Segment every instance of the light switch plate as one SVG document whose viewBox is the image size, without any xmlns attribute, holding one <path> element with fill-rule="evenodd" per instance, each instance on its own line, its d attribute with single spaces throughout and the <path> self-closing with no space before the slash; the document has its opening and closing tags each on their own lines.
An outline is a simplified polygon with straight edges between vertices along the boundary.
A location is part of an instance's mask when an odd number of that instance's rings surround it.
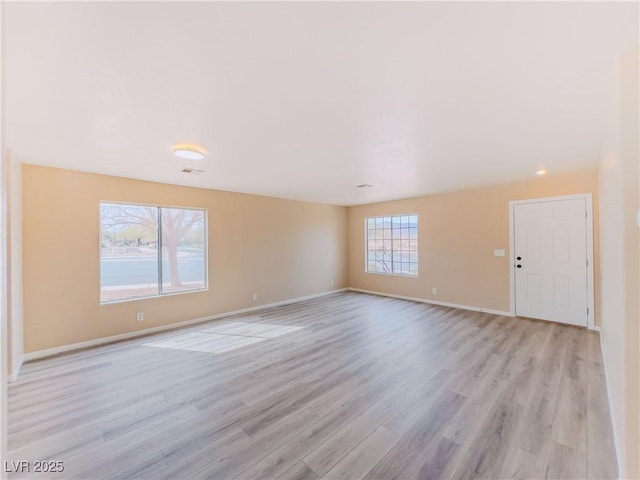
<svg viewBox="0 0 640 480">
<path fill-rule="evenodd" d="M 504 257 L 505 255 L 505 250 L 503 249 L 495 249 L 494 252 L 494 256 L 499 257 Z"/>
</svg>

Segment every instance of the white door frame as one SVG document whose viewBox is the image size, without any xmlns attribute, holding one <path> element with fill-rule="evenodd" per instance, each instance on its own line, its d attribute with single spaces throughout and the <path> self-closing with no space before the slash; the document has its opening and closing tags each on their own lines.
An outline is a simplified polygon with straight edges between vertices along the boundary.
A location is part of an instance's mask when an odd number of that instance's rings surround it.
<svg viewBox="0 0 640 480">
<path fill-rule="evenodd" d="M 591 193 L 571 195 L 554 197 L 534 198 L 522 200 L 509 201 L 509 224 L 510 292 L 510 312 L 511 316 L 515 316 L 515 301 L 514 254 L 515 245 L 514 230 L 514 207 L 518 204 L 536 203 L 575 199 L 584 199 L 587 213 L 586 222 L 586 247 L 588 264 L 587 269 L 587 304 L 588 308 L 587 323 L 588 330 L 597 330 L 594 320 L 595 311 L 594 302 L 594 269 L 593 246 L 593 197 Z"/>
</svg>

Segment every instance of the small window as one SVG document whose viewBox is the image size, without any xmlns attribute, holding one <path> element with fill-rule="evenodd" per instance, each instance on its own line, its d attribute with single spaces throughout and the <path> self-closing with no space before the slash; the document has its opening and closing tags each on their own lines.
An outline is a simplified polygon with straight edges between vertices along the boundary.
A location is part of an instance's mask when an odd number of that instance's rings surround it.
<svg viewBox="0 0 640 480">
<path fill-rule="evenodd" d="M 418 272 L 418 215 L 399 215 L 394 216 L 370 217 L 365 219 L 366 235 L 366 272 L 371 273 L 417 276 Z"/>
<path fill-rule="evenodd" d="M 100 203 L 100 234 L 101 242 L 100 267 L 101 303 L 106 303 L 190 291 L 207 289 L 206 255 L 207 251 L 206 214 L 205 209 L 170 208 L 153 206 Z"/>
</svg>

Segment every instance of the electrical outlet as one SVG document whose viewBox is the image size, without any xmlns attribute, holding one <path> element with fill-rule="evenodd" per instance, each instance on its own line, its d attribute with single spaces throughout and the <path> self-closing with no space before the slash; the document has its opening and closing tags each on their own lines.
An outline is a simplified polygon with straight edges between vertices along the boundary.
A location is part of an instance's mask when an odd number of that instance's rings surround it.
<svg viewBox="0 0 640 480">
<path fill-rule="evenodd" d="M 432 288 L 432 293 L 433 295 L 437 295 L 437 290 L 436 288 Z"/>
<path fill-rule="evenodd" d="M 144 313 L 142 312 L 138 312 L 135 320 L 139 322 L 144 320 Z"/>
<path fill-rule="evenodd" d="M 257 293 L 253 293 L 252 298 L 253 301 L 257 301 L 258 297 Z"/>
</svg>

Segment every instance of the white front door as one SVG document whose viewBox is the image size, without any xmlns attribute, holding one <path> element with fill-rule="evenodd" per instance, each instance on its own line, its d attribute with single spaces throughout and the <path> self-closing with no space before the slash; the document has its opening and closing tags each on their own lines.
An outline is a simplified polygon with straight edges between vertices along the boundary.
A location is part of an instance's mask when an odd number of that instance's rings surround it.
<svg viewBox="0 0 640 480">
<path fill-rule="evenodd" d="M 571 198 L 564 200 L 540 201 L 533 200 L 526 203 L 516 203 L 513 210 L 514 240 L 515 303 L 515 315 L 547 320 L 586 327 L 588 317 L 587 268 L 587 239 L 586 198 Z"/>
</svg>

